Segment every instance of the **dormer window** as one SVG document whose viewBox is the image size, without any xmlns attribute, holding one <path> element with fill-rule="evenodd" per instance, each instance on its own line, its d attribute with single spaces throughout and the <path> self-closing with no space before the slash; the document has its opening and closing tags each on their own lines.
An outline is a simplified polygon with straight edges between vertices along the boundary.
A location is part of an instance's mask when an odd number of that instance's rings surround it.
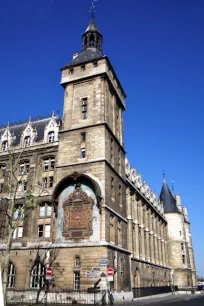
<svg viewBox="0 0 204 306">
<path fill-rule="evenodd" d="M 24 145 L 25 147 L 29 147 L 31 144 L 31 137 L 30 136 L 26 136 L 24 139 Z"/>
<path fill-rule="evenodd" d="M 52 131 L 48 133 L 48 142 L 51 143 L 55 141 L 55 133 L 56 132 Z"/>
<path fill-rule="evenodd" d="M 2 151 L 4 152 L 8 151 L 8 141 L 3 141 L 2 144 Z"/>
</svg>

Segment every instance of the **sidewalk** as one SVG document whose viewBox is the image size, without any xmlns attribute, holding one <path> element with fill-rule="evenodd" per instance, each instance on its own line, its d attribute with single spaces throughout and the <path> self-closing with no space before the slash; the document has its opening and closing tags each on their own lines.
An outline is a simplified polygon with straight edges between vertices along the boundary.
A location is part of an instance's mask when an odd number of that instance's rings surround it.
<svg viewBox="0 0 204 306">
<path fill-rule="evenodd" d="M 135 298 L 130 304 L 131 305 L 135 305 L 139 306 L 146 305 L 151 305 L 156 304 L 161 302 L 170 301 L 179 300 L 183 300 L 186 296 L 186 294 L 180 294 L 172 295 L 172 293 L 166 293 L 168 294 L 164 294 L 151 296 L 139 298 Z"/>
</svg>

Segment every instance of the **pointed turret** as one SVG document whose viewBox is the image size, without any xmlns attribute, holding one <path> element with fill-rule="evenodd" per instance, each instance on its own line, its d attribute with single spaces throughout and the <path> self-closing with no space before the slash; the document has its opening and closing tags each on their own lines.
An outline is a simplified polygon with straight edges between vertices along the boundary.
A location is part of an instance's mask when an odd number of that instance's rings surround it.
<svg viewBox="0 0 204 306">
<path fill-rule="evenodd" d="M 67 67 L 74 66 L 80 64 L 82 64 L 99 59 L 103 56 L 102 51 L 103 36 L 101 34 L 96 24 L 93 15 L 92 18 L 85 32 L 82 36 L 82 43 L 83 49 L 81 53 L 79 54 L 75 54 L 72 61 L 65 67 Z"/>
<path fill-rule="evenodd" d="M 163 184 L 162 189 L 160 195 L 160 200 L 163 204 L 164 209 L 164 213 L 180 213 L 180 212 L 177 206 L 175 197 L 174 197 L 167 184 L 165 178 Z"/>
</svg>

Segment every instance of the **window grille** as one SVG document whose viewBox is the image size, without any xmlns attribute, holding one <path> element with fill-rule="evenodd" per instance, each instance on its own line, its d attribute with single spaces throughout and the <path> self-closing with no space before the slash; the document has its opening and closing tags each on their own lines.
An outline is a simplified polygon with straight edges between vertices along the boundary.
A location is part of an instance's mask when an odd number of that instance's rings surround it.
<svg viewBox="0 0 204 306">
<path fill-rule="evenodd" d="M 40 262 L 34 266 L 31 272 L 31 280 L 30 284 L 31 288 L 35 288 L 39 289 L 43 288 L 44 283 L 45 269 L 43 265 Z"/>
<path fill-rule="evenodd" d="M 11 263 L 10 263 L 8 271 L 8 276 L 7 287 L 9 288 L 13 288 L 15 287 L 16 277 L 16 271 L 15 266 Z"/>
<path fill-rule="evenodd" d="M 74 290 L 80 290 L 80 272 L 74 272 Z"/>
<path fill-rule="evenodd" d="M 55 141 L 55 133 L 56 132 L 52 131 L 48 133 L 48 142 L 51 143 Z"/>
</svg>

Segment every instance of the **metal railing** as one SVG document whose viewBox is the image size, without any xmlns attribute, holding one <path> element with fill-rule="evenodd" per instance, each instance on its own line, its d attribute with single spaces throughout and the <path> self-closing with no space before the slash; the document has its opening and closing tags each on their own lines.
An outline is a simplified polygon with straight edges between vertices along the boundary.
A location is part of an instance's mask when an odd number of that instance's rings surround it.
<svg viewBox="0 0 204 306">
<path fill-rule="evenodd" d="M 172 286 L 163 286 L 161 287 L 145 287 L 133 288 L 133 294 L 134 298 L 144 297 L 146 296 L 162 294 L 167 293 L 174 292 L 178 290 L 178 288 L 177 287 L 173 288 Z"/>
<path fill-rule="evenodd" d="M 19 290 L 16 289 L 12 290 L 8 290 L 7 295 L 7 305 L 16 305 L 21 304 L 19 305 L 30 304 L 44 304 L 48 305 L 55 304 L 94 304 L 94 293 L 87 293 L 87 290 L 82 290 L 78 291 L 58 289 L 53 289 L 49 292 L 34 290 Z M 101 291 L 96 293 L 95 294 L 95 303 L 102 301 L 103 296 L 103 292 Z"/>
</svg>

